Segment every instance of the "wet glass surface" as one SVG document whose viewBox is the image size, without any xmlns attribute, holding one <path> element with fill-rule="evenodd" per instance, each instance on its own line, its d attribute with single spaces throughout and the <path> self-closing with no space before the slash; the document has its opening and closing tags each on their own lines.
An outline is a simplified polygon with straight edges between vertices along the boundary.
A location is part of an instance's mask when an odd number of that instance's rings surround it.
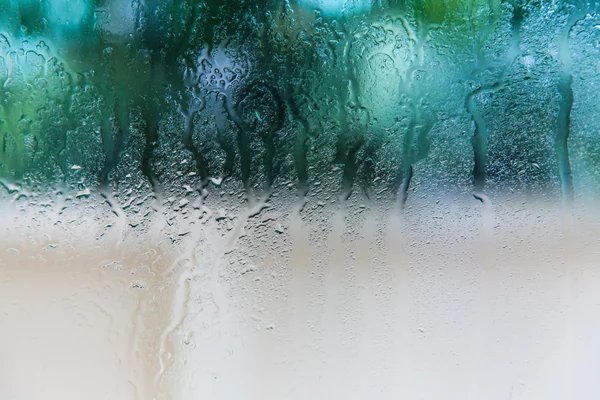
<svg viewBox="0 0 600 400">
<path fill-rule="evenodd" d="M 0 0 L 0 398 L 5 399 L 152 399 L 422 399 L 597 399 L 600 389 L 594 373 L 600 365 L 598 269 L 600 112 L 596 94 L 600 83 L 600 6 L 590 2 L 503 0 L 296 0 L 285 1 L 71 0 Z"/>
</svg>

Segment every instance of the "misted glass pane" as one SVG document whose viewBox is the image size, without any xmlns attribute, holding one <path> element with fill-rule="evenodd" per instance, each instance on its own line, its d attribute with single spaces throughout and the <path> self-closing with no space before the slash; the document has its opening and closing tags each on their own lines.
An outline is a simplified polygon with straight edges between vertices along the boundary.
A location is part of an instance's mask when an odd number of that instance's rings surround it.
<svg viewBox="0 0 600 400">
<path fill-rule="evenodd" d="M 600 137 L 600 4 L 575 0 L 0 0 L 0 400 L 141 399 L 461 399 L 597 399 L 600 395 L 600 322 L 599 229 Z"/>
</svg>

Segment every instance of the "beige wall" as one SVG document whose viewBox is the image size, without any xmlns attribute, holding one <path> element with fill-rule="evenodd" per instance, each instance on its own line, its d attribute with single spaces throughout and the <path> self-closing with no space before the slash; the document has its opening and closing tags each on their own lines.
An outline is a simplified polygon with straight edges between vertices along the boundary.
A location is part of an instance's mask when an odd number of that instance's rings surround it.
<svg viewBox="0 0 600 400">
<path fill-rule="evenodd" d="M 302 211 L 313 215 L 302 219 L 287 210 L 268 209 L 257 216 L 239 216 L 228 221 L 209 219 L 174 242 L 161 230 L 100 235 L 105 226 L 91 220 L 78 232 L 44 226 L 29 229 L 25 224 L 6 228 L 0 251 L 0 398 L 5 399 L 382 399 L 596 399 L 600 389 L 595 373 L 600 368 L 600 293 L 598 225 L 600 214 L 592 203 L 578 202 L 573 216 L 556 203 L 505 200 L 484 206 L 468 197 L 412 205 L 400 213 L 349 205 L 346 209 L 322 207 Z"/>
</svg>

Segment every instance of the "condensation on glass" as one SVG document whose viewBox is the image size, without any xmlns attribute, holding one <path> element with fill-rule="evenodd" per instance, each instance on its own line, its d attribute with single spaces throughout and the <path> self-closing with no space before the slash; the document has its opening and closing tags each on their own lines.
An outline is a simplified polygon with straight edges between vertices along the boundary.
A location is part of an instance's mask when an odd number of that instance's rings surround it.
<svg viewBox="0 0 600 400">
<path fill-rule="evenodd" d="M 600 162 L 600 6 L 594 2 L 546 0 L 205 0 L 0 0 L 0 398 L 7 399 L 503 399 L 597 399 L 600 387 L 594 373 L 600 368 L 598 246 Z"/>
</svg>

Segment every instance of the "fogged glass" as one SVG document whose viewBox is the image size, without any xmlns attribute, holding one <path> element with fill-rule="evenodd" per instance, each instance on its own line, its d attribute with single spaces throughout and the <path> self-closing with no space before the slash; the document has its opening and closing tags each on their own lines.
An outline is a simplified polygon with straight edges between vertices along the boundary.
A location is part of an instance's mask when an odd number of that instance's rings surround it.
<svg viewBox="0 0 600 400">
<path fill-rule="evenodd" d="M 598 260 L 600 157 L 600 6 L 593 2 L 545 0 L 47 0 L 0 0 L 0 399 L 596 399 L 600 395 L 599 294 Z"/>
</svg>

